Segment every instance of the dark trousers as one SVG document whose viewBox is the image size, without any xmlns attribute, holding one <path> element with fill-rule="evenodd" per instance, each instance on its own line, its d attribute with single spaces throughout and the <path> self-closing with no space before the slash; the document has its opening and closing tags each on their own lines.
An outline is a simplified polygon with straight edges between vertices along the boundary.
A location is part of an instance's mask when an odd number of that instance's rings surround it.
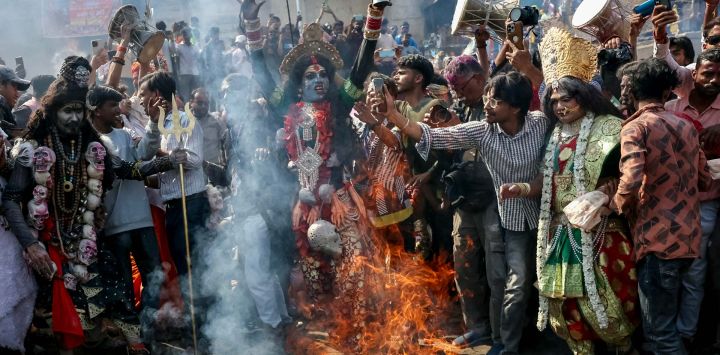
<svg viewBox="0 0 720 355">
<path fill-rule="evenodd" d="M 141 296 L 142 308 L 140 316 L 143 337 L 147 342 L 152 328 L 154 311 L 158 309 L 160 288 L 164 280 L 164 274 L 162 270 L 158 244 L 153 227 L 146 227 L 107 236 L 104 238 L 106 246 L 115 259 L 117 263 L 122 285 L 123 301 L 129 309 L 133 309 L 134 301 L 134 293 L 130 255 L 132 254 L 141 276 L 143 287 Z"/>
<path fill-rule="evenodd" d="M 681 259 L 663 260 L 651 253 L 637 263 L 640 301 L 645 339 L 644 350 L 657 354 L 670 355 L 674 354 L 683 355 L 688 354 L 682 343 L 681 337 L 677 329 L 677 319 L 679 308 L 679 300 L 683 275 L 688 269 L 692 263 L 693 259 Z"/>
<path fill-rule="evenodd" d="M 186 196 L 188 227 L 188 232 L 191 260 L 193 287 L 193 300 L 196 321 L 198 325 L 198 331 L 203 323 L 211 302 L 210 297 L 203 297 L 200 287 L 203 264 L 202 256 L 210 236 L 205 224 L 210 212 L 208 200 L 204 192 Z M 166 230 L 170 251 L 178 273 L 186 311 L 189 315 L 190 303 L 187 256 L 184 230 L 182 206 L 179 199 L 166 202 Z"/>
</svg>

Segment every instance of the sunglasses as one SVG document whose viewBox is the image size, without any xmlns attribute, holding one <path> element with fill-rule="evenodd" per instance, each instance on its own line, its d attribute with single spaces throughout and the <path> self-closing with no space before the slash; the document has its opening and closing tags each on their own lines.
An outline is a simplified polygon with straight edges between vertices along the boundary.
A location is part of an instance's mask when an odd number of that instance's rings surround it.
<svg viewBox="0 0 720 355">
<path fill-rule="evenodd" d="M 720 35 L 714 35 L 708 37 L 705 42 L 708 44 L 712 45 L 716 45 L 720 44 Z"/>
<path fill-rule="evenodd" d="M 493 97 L 490 97 L 486 95 L 484 95 L 482 96 L 483 104 L 486 106 L 492 109 L 495 109 L 502 100 L 499 100 Z"/>
</svg>

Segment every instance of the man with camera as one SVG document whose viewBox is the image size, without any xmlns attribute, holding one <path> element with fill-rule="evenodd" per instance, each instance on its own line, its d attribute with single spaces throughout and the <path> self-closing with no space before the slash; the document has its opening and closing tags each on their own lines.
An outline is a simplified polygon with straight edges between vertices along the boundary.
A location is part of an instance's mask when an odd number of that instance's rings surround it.
<svg viewBox="0 0 720 355">
<path fill-rule="evenodd" d="M 501 253 L 492 253 L 492 246 L 502 245 L 496 199 L 491 177 L 484 162 L 480 158 L 476 149 L 458 152 L 459 157 L 451 172 L 444 177 L 448 198 L 455 211 L 453 219 L 453 253 L 456 283 L 460 296 L 462 310 L 467 332 L 453 341 L 454 346 L 471 347 L 483 344 L 502 343 L 498 328 L 504 290 L 505 273 L 501 271 L 497 258 Z M 465 104 L 465 108 L 461 115 L 468 121 L 480 121 L 484 119 L 484 113 L 482 101 L 482 89 L 485 85 L 486 75 L 484 68 L 471 56 L 460 56 L 450 62 L 444 72 L 449 83 Z M 488 275 L 493 271 L 492 284 L 488 289 Z M 478 41 L 480 47 L 485 41 Z"/>
<path fill-rule="evenodd" d="M 521 73 L 513 72 L 495 76 L 486 87 L 482 99 L 485 104 L 485 120 L 469 122 L 447 128 L 432 128 L 424 123 L 416 123 L 400 114 L 393 104 L 393 99 L 386 90 L 384 98 L 377 96 L 373 99 L 373 106 L 377 111 L 385 103 L 389 109 L 382 113 L 406 135 L 417 142 L 416 148 L 422 157 L 427 157 L 431 150 L 447 150 L 476 149 L 478 154 L 484 161 L 492 178 L 496 196 L 500 196 L 500 185 L 514 180 L 527 183 L 536 178 L 549 125 L 547 118 L 541 112 L 529 112 L 533 91 L 530 80 Z M 502 248 L 506 264 L 504 295 L 499 321 L 500 344 L 492 351 L 504 354 L 518 354 L 524 318 L 534 276 L 533 263 L 534 244 L 539 216 L 539 206 L 536 196 L 528 196 L 515 200 L 501 201 L 498 207 L 501 225 L 499 229 L 504 242 Z M 471 79 L 454 87 L 464 93 L 471 83 L 480 79 Z"/>
</svg>

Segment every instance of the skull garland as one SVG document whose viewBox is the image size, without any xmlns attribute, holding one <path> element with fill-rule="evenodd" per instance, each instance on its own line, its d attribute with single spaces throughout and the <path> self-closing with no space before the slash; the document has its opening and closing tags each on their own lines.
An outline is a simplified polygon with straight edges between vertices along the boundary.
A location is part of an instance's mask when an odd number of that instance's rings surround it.
<svg viewBox="0 0 720 355">
<path fill-rule="evenodd" d="M 88 239 L 82 239 L 79 244 L 79 248 L 77 258 L 79 262 L 85 265 L 89 265 L 93 263 L 97 260 L 97 247 L 95 241 Z"/>
<path fill-rule="evenodd" d="M 89 177 L 96 179 L 101 179 L 105 169 L 104 160 L 107 153 L 105 147 L 101 143 L 97 142 L 90 142 L 88 145 L 87 150 L 85 154 L 85 158 L 89 164 L 87 168 L 87 172 Z"/>
<path fill-rule="evenodd" d="M 99 197 L 102 196 L 102 185 L 101 181 L 93 178 L 89 179 L 87 183 L 88 188 L 88 192 Z"/>
<path fill-rule="evenodd" d="M 33 200 L 37 202 L 35 203 L 45 202 L 47 201 L 48 195 L 48 188 L 44 186 L 40 185 L 36 185 L 34 189 L 33 190 Z"/>
<path fill-rule="evenodd" d="M 44 201 L 39 202 L 35 200 L 31 200 L 28 204 L 28 224 L 33 228 L 39 231 L 43 229 L 45 225 L 45 223 L 49 217 L 49 211 L 47 203 Z"/>
<path fill-rule="evenodd" d="M 325 220 L 319 219 L 309 227 L 307 233 L 309 244 L 312 249 L 330 256 L 337 259 L 342 255 L 342 247 L 340 237 L 336 230 L 335 225 Z"/>
<path fill-rule="evenodd" d="M 45 146 L 41 146 L 34 150 L 32 162 L 34 178 L 37 183 L 51 189 L 53 185 L 52 176 L 50 172 L 56 161 L 56 156 L 53 150 Z"/>
</svg>

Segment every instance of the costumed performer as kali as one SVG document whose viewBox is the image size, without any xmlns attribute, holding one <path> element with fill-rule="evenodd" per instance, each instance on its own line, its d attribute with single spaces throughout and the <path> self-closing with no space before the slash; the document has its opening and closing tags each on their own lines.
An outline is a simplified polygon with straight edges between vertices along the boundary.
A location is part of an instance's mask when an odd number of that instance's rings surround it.
<svg viewBox="0 0 720 355">
<path fill-rule="evenodd" d="M 29 263 L 38 274 L 39 293 L 36 305 L 36 314 L 51 318 L 50 324 L 62 350 L 72 350 L 85 342 L 84 330 L 92 327 L 107 305 L 119 301 L 121 285 L 104 276 L 102 271 L 112 267 L 112 257 L 104 251 L 97 235 L 103 224 L 105 214 L 102 204 L 104 192 L 111 187 L 115 178 L 140 180 L 155 173 L 172 169 L 176 154 L 148 162 L 125 162 L 110 152 L 90 123 L 86 99 L 91 66 L 84 58 L 72 56 L 65 59 L 58 76 L 42 99 L 42 107 L 31 120 L 24 138 L 17 141 L 12 151 L 15 163 L 2 200 L 9 225 L 28 255 Z M 138 318 L 113 319 L 133 348 L 140 343 Z"/>
<path fill-rule="evenodd" d="M 597 68 L 597 52 L 592 44 L 558 28 L 552 28 L 546 34 L 540 46 L 544 75 L 548 87 L 544 95 L 543 106 L 546 116 L 557 122 L 546 150 L 542 175 L 535 184 L 510 184 L 503 186 L 501 194 L 505 198 L 542 195 L 537 241 L 536 263 L 540 301 L 538 328 L 543 330 L 548 320 L 554 332 L 565 340 L 574 354 L 593 354 L 593 341 L 600 340 L 621 351 L 631 350 L 630 338 L 639 321 L 637 305 L 637 281 L 631 243 L 626 222 L 618 216 L 590 208 L 578 214 L 596 212 L 599 222 L 591 227 L 580 228 L 569 221 L 569 214 L 578 212 L 566 208 L 572 201 L 582 202 L 587 206 L 602 206 L 595 198 L 607 198 L 606 189 L 618 182 L 619 172 L 621 114 L 608 99 L 590 83 Z"/>
<path fill-rule="evenodd" d="M 362 240 L 357 227 L 364 210 L 361 199 L 343 176 L 345 164 L 351 162 L 355 141 L 349 120 L 350 110 L 363 93 L 363 83 L 373 65 L 373 55 L 380 32 L 383 11 L 389 1 L 379 2 L 369 6 L 363 42 L 351 70 L 349 79 L 345 80 L 336 75 L 336 71 L 342 68 L 343 62 L 337 49 L 322 40 L 322 30 L 318 24 L 310 24 L 304 30 L 302 43 L 291 50 L 280 65 L 280 72 L 289 78 L 284 88 L 277 88 L 266 66 L 261 48 L 263 44 L 260 21 L 257 17 L 260 6 L 253 0 L 245 0 L 242 9 L 254 73 L 263 93 L 268 97 L 269 108 L 276 116 L 285 115 L 284 127 L 277 135 L 284 142 L 290 162 L 289 167 L 297 172 L 299 184 L 299 195 L 293 211 L 293 225 L 299 257 L 292 287 L 304 289 L 296 295 L 299 308 L 308 317 L 311 313 L 306 297 L 314 304 L 325 298 L 334 299 L 333 292 L 342 294 L 342 298 L 354 302 L 353 308 L 362 307 L 362 292 L 358 292 L 363 277 L 352 270 L 357 256 L 366 252 L 366 241 Z M 300 269 L 305 286 L 298 286 L 299 273 Z"/>
</svg>

